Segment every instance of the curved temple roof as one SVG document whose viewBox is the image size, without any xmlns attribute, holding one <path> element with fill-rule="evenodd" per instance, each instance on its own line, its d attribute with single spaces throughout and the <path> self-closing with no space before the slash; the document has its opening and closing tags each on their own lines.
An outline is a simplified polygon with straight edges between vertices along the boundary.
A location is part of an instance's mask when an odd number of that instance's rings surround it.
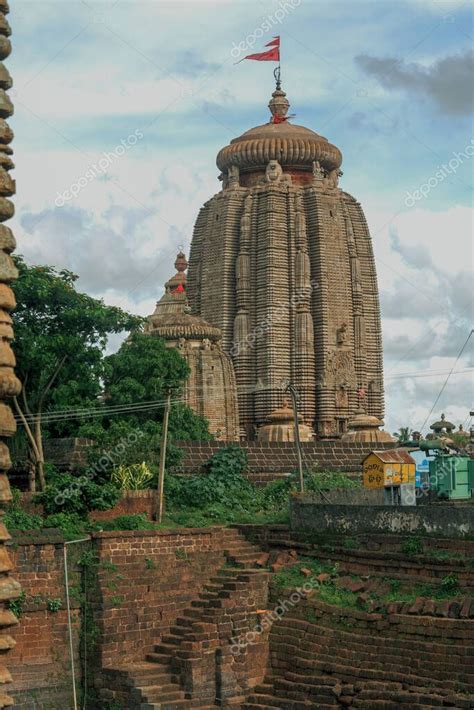
<svg viewBox="0 0 474 710">
<path fill-rule="evenodd" d="M 224 172 L 232 165 L 244 170 L 260 168 L 264 169 L 270 160 L 277 160 L 282 167 L 291 167 L 312 169 L 313 163 L 318 161 L 322 167 L 329 171 L 339 169 L 342 163 L 342 155 L 338 148 L 330 143 L 327 139 L 314 131 L 305 127 L 291 124 L 286 116 L 289 104 L 284 91 L 278 89 L 273 92 L 269 106 L 272 116 L 268 123 L 252 128 L 233 140 L 219 152 L 216 161 L 219 169 Z"/>
</svg>

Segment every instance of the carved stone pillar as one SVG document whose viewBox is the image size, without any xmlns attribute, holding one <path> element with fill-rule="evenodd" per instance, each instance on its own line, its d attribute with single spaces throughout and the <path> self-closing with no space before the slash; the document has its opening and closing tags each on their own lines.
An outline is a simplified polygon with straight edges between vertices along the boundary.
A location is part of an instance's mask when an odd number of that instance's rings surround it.
<svg viewBox="0 0 474 710">
<path fill-rule="evenodd" d="M 253 375 L 251 365 L 251 355 L 250 350 L 253 344 L 249 338 L 250 334 L 250 317 L 249 312 L 251 305 L 250 278 L 250 253 L 251 215 L 253 200 L 252 194 L 245 198 L 243 214 L 241 218 L 240 227 L 239 253 L 236 262 L 236 294 L 237 312 L 234 322 L 233 346 L 231 350 L 234 366 L 237 385 L 239 392 L 239 410 L 242 439 L 253 435 Z"/>
<path fill-rule="evenodd" d="M 306 223 L 301 194 L 296 194 L 295 199 L 295 234 L 296 246 L 295 271 L 295 302 L 292 307 L 295 312 L 295 350 L 293 380 L 301 396 L 300 410 L 306 424 L 312 425 L 314 420 L 315 400 L 315 366 L 314 343 L 313 321 L 310 309 L 311 295 L 311 268 L 307 245 Z"/>
<path fill-rule="evenodd" d="M 14 167 L 11 159 L 12 149 L 8 146 L 14 135 L 5 120 L 13 113 L 13 107 L 6 93 L 12 86 L 12 81 L 7 69 L 0 62 L 0 440 L 0 516 L 6 503 L 12 499 L 7 473 L 11 464 L 8 448 L 3 439 L 14 434 L 16 426 L 11 409 L 3 400 L 19 394 L 20 384 L 13 371 L 15 360 L 10 344 L 13 338 L 12 322 L 9 313 L 15 306 L 15 297 L 9 285 L 18 275 L 10 255 L 15 247 L 15 241 L 11 230 L 2 223 L 12 217 L 14 212 L 14 205 L 8 198 L 15 193 L 15 184 L 8 171 Z M 0 640 L 3 655 L 16 643 L 6 632 L 8 628 L 19 622 L 8 608 L 8 601 L 17 598 L 20 593 L 20 586 L 10 575 L 12 564 L 4 543 L 10 538 L 5 527 L 0 521 L 0 626 L 2 633 Z M 5 16 L 9 12 L 8 3 L 4 0 L 0 0 L 0 60 L 9 56 L 11 50 L 9 25 Z M 0 664 L 0 708 L 11 706 L 13 701 L 2 688 L 11 680 L 9 672 L 4 666 Z"/>
</svg>

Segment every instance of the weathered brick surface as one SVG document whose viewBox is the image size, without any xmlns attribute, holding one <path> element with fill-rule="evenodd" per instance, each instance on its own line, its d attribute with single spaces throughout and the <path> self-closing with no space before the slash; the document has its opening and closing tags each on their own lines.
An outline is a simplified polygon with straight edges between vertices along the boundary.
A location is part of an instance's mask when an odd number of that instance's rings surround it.
<svg viewBox="0 0 474 710">
<path fill-rule="evenodd" d="M 172 622 L 197 594 L 212 573 L 225 563 L 222 545 L 222 528 L 186 529 L 174 531 L 140 531 L 99 533 L 94 536 L 94 546 L 98 556 L 97 586 L 93 597 L 95 622 L 101 630 L 100 657 L 101 664 L 105 667 L 114 665 L 119 657 L 124 663 L 142 659 L 145 651 L 150 651 L 157 638 L 168 630 Z"/>
<path fill-rule="evenodd" d="M 14 538 L 11 548 L 16 574 L 26 595 L 19 624 L 11 632 L 17 644 L 11 653 L 9 667 L 13 676 L 10 692 L 18 706 L 25 710 L 71 707 L 72 689 L 64 579 L 63 546 L 58 535 L 54 543 L 50 537 L 36 533 L 34 541 L 25 537 Z M 74 652 L 77 670 L 80 676 L 78 601 L 72 597 L 71 602 L 73 621 Z M 71 586 L 78 585 L 76 554 L 72 552 L 68 566 Z M 61 608 L 57 611 L 48 611 L 48 601 L 60 600 Z"/>
<path fill-rule="evenodd" d="M 163 594 L 165 585 L 160 577 L 158 596 L 148 602 L 155 607 L 153 614 L 158 623 L 145 629 L 136 621 L 129 601 L 123 614 L 107 615 L 107 583 L 100 573 L 98 581 L 104 603 L 97 619 L 101 628 L 102 662 L 107 666 L 97 674 L 96 685 L 101 702 L 114 702 L 133 710 L 144 707 L 153 707 L 153 703 L 166 700 L 170 708 L 183 708 L 228 706 L 247 694 L 264 677 L 268 653 L 267 632 L 252 635 L 251 643 L 246 643 L 247 634 L 252 633 L 258 624 L 260 610 L 265 608 L 267 602 L 269 573 L 258 567 L 261 550 L 249 544 L 236 530 L 216 528 L 212 530 L 181 531 L 157 540 L 162 535 L 154 533 L 154 540 L 134 535 L 106 545 L 102 536 L 100 558 L 109 570 L 119 572 L 126 581 L 134 580 L 135 595 L 140 595 L 140 581 L 130 557 L 143 559 L 144 549 L 148 555 L 158 552 L 154 559 L 158 566 L 160 548 L 172 553 L 185 550 L 193 587 L 187 594 L 173 582 L 173 591 Z M 204 552 L 209 556 L 205 581 L 200 588 L 198 556 Z M 158 617 L 156 605 L 166 603 L 166 616 Z M 168 566 L 176 568 L 174 574 L 184 576 L 171 559 Z M 152 647 L 148 648 L 148 639 L 154 640 Z"/>
<path fill-rule="evenodd" d="M 248 454 L 248 477 L 257 484 L 262 485 L 290 473 L 297 468 L 297 462 L 294 444 L 282 442 L 262 443 L 246 442 L 240 444 Z M 315 442 L 307 442 L 302 444 L 305 463 L 309 467 L 318 467 L 322 469 L 335 471 L 340 470 L 360 477 L 362 473 L 362 461 L 372 448 L 369 444 L 353 443 L 346 443 L 339 440 L 327 441 L 323 440 Z M 226 442 L 212 441 L 183 441 L 177 442 L 183 453 L 183 458 L 178 468 L 179 473 L 189 474 L 198 472 L 216 451 L 228 444 Z M 393 448 L 394 443 L 387 444 L 377 444 L 377 448 Z"/>
<path fill-rule="evenodd" d="M 243 710 L 253 710 L 259 707 L 334 707 L 397 708 L 403 706 L 418 709 L 435 706 L 474 707 L 474 670 L 472 664 L 474 652 L 474 620 L 456 621 L 449 619 L 433 619 L 396 614 L 383 615 L 332 606 L 315 599 L 306 599 L 273 626 L 270 636 L 270 665 L 265 684 L 257 689 L 242 706 Z"/>
</svg>

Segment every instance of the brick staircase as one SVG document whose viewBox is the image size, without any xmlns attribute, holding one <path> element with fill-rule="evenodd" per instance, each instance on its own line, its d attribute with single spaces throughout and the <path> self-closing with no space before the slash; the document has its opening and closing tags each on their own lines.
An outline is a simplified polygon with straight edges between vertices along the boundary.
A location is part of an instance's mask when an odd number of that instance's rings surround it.
<svg viewBox="0 0 474 710">
<path fill-rule="evenodd" d="M 352 622 L 353 630 L 332 627 L 323 613 L 315 624 L 302 619 L 300 610 L 295 610 L 274 626 L 271 635 L 272 671 L 242 705 L 242 710 L 318 708 L 322 710 L 337 707 L 395 710 L 401 707 L 425 710 L 435 707 L 474 708 L 474 645 L 462 640 L 472 638 L 471 622 L 444 620 L 438 636 L 422 637 L 423 628 L 410 628 L 411 620 L 398 619 L 395 627 L 402 631 L 402 637 L 375 633 L 358 626 L 365 615 L 355 612 Z M 402 626 L 406 622 L 406 633 Z"/>
<path fill-rule="evenodd" d="M 123 707 L 132 710 L 173 710 L 201 708 L 206 709 L 215 708 L 218 701 L 220 707 L 239 707 L 245 696 L 213 698 L 199 696 L 209 695 L 209 684 L 205 678 L 207 672 L 215 678 L 216 652 L 222 656 L 221 663 L 224 667 L 231 657 L 230 640 L 235 634 L 242 633 L 242 620 L 247 614 L 257 612 L 252 600 L 255 590 L 266 593 L 270 572 L 257 565 L 263 554 L 262 550 L 249 542 L 235 529 L 223 530 L 223 541 L 226 564 L 205 584 L 203 589 L 175 621 L 167 633 L 163 634 L 142 662 L 134 663 L 122 668 L 103 668 L 104 686 L 100 692 L 101 700 L 108 702 L 126 702 Z M 250 688 L 244 690 L 247 695 Z"/>
</svg>

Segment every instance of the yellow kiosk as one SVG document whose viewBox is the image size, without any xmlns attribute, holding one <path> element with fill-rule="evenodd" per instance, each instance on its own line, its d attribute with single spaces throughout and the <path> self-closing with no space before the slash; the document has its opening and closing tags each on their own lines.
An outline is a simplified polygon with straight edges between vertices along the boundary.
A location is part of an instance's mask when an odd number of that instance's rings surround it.
<svg viewBox="0 0 474 710">
<path fill-rule="evenodd" d="M 378 488 L 384 488 L 386 493 L 386 504 L 415 504 L 415 486 L 416 462 L 405 449 L 390 449 L 382 451 L 371 451 L 363 461 L 363 479 L 364 487 L 371 489 Z"/>
</svg>

